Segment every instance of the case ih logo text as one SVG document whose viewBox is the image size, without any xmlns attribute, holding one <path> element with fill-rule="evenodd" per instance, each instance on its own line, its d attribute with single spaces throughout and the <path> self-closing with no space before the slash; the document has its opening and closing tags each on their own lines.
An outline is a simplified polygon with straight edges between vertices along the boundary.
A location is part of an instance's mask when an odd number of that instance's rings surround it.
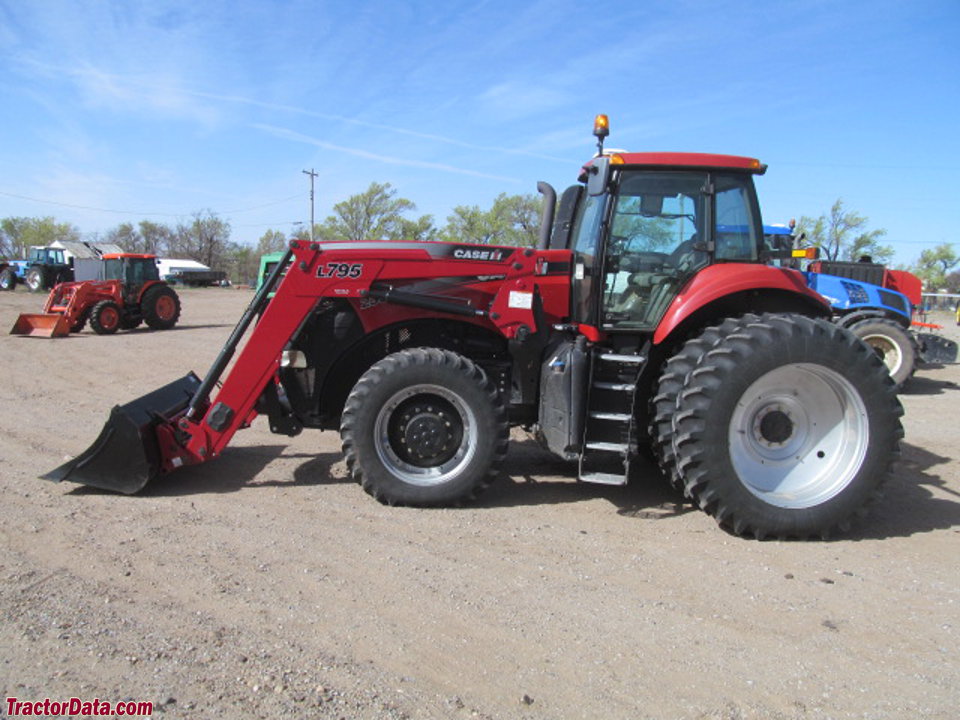
<svg viewBox="0 0 960 720">
<path fill-rule="evenodd" d="M 501 250 L 483 250 L 467 248 L 455 248 L 452 253 L 455 258 L 459 259 L 489 261 L 499 261 L 503 259 L 505 253 Z"/>
</svg>

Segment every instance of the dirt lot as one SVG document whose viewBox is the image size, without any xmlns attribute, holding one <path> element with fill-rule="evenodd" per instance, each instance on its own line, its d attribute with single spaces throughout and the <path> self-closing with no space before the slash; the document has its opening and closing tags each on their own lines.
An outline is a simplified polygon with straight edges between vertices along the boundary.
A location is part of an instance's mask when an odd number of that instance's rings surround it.
<svg viewBox="0 0 960 720">
<path fill-rule="evenodd" d="M 462 509 L 426 510 L 382 507 L 346 479 L 336 434 L 308 431 L 293 440 L 270 434 L 263 420 L 241 433 L 219 460 L 175 473 L 132 498 L 36 478 L 90 445 L 114 404 L 126 402 L 189 371 L 205 372 L 252 294 L 241 290 L 186 290 L 182 324 L 170 332 L 135 331 L 101 338 L 88 331 L 59 341 L 1 335 L 0 514 L 4 553 L 0 559 L 0 685 L 7 698 L 153 701 L 155 717 L 325 718 L 956 718 L 960 700 L 960 462 L 952 458 L 960 441 L 960 366 L 921 370 L 907 394 L 903 456 L 883 502 L 854 534 L 828 542 L 758 542 L 730 537 L 705 515 L 678 503 L 652 468 L 643 466 L 626 489 L 578 485 L 565 467 L 517 433 L 502 479 L 476 505 Z M 43 300 L 22 290 L 0 294 L 0 329 L 6 332 L 20 311 L 38 311 Z"/>
</svg>

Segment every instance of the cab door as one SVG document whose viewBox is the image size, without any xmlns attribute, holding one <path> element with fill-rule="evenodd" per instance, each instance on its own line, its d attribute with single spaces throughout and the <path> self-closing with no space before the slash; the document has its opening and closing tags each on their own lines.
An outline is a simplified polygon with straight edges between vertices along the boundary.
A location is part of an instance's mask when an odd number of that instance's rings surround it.
<svg viewBox="0 0 960 720">
<path fill-rule="evenodd" d="M 585 193 L 577 212 L 571 239 L 573 254 L 573 276 L 572 281 L 571 318 L 574 323 L 596 326 L 598 322 L 598 308 L 599 286 L 601 282 L 603 221 L 608 199 L 607 194 L 595 195 Z"/>
</svg>

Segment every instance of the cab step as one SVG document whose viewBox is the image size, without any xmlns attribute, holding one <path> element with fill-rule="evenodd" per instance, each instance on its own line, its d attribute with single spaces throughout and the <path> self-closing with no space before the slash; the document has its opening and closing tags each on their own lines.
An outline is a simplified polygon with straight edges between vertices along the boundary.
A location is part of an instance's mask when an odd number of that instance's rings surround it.
<svg viewBox="0 0 960 720">
<path fill-rule="evenodd" d="M 580 475 L 580 481 L 599 484 L 618 486 L 626 485 L 627 481 L 626 475 L 600 472 L 589 472 Z"/>
</svg>

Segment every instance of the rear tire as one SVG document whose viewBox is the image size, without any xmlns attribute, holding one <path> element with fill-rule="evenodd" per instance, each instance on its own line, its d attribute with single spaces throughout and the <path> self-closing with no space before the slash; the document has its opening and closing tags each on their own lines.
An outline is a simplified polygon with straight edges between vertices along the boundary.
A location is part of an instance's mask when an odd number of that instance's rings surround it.
<svg viewBox="0 0 960 720">
<path fill-rule="evenodd" d="M 121 312 L 119 306 L 114 302 L 110 300 L 102 300 L 94 305 L 90 312 L 90 318 L 89 318 L 91 329 L 97 334 L 104 335 L 116 333 L 120 325 Z"/>
<path fill-rule="evenodd" d="M 918 355 L 917 345 L 912 335 L 905 328 L 890 320 L 880 319 L 862 321 L 848 327 L 854 334 L 873 348 L 884 364 L 898 389 L 903 387 L 912 377 L 916 370 Z"/>
<path fill-rule="evenodd" d="M 846 530 L 853 515 L 861 514 L 877 497 L 900 447 L 902 409 L 886 369 L 877 356 L 851 333 L 823 320 L 791 315 L 744 317 L 719 340 L 688 376 L 678 397 L 674 421 L 674 450 L 687 495 L 734 534 L 784 538 L 826 537 L 838 529 Z"/>
<path fill-rule="evenodd" d="M 685 486 L 677 465 L 673 444 L 673 419 L 676 409 L 677 398 L 685 383 L 688 375 L 696 367 L 703 355 L 713 347 L 731 328 L 736 319 L 728 319 L 720 326 L 713 326 L 705 328 L 700 335 L 686 342 L 680 350 L 665 363 L 653 395 L 651 403 L 649 432 L 656 460 L 670 486 L 686 495 Z"/>
<path fill-rule="evenodd" d="M 17 282 L 17 277 L 15 273 L 11 268 L 7 267 L 0 271 L 0 290 L 5 291 L 11 291 L 15 290 Z"/>
<path fill-rule="evenodd" d="M 178 321 L 181 311 L 181 304 L 177 293 L 167 285 L 154 285 L 144 292 L 141 302 L 141 314 L 147 325 L 154 330 L 164 330 L 173 328 Z"/>
<path fill-rule="evenodd" d="M 506 454 L 509 432 L 506 412 L 498 391 L 481 368 L 468 359 L 453 352 L 432 348 L 415 348 L 395 353 L 374 364 L 358 381 L 348 397 L 341 420 L 341 438 L 348 467 L 367 493 L 385 504 L 448 505 L 472 499 L 495 479 L 499 466 Z"/>
</svg>

